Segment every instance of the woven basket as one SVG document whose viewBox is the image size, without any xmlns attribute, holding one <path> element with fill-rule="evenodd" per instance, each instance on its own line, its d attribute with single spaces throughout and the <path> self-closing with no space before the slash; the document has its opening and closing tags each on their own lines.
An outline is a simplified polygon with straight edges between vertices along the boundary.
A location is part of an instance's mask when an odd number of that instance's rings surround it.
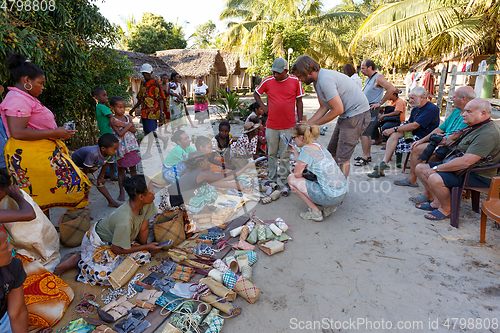
<svg viewBox="0 0 500 333">
<path fill-rule="evenodd" d="M 161 242 L 171 240 L 173 245 L 177 245 L 181 243 L 186 239 L 185 228 L 184 224 L 185 222 L 183 213 L 180 209 L 176 211 L 170 211 L 159 214 L 154 218 L 153 225 L 154 233 L 156 242 Z"/>
<path fill-rule="evenodd" d="M 82 209 L 72 210 L 68 211 L 62 215 L 58 221 L 58 223 L 60 234 L 60 241 L 61 245 L 68 247 L 75 247 L 80 246 L 83 238 L 85 234 L 90 228 L 90 208 L 84 208 Z"/>
</svg>

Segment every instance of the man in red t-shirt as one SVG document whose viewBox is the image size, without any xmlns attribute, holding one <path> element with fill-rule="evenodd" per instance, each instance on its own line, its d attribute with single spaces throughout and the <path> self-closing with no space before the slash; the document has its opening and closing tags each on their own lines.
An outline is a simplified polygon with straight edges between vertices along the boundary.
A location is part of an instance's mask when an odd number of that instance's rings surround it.
<svg viewBox="0 0 500 333">
<path fill-rule="evenodd" d="M 264 79 L 254 92 L 254 98 L 268 113 L 268 117 L 266 127 L 266 136 L 268 148 L 269 181 L 277 182 L 277 155 L 279 150 L 280 161 L 279 170 L 279 176 L 282 182 L 288 188 L 287 179 L 289 172 L 289 153 L 285 144 L 280 138 L 280 134 L 285 134 L 287 138 L 291 135 L 291 130 L 298 122 L 302 120 L 303 109 L 302 96 L 305 96 L 301 83 L 297 77 L 288 74 L 288 65 L 286 60 L 282 58 L 277 58 L 273 63 L 272 69 L 273 75 Z M 268 106 L 262 102 L 261 97 L 265 92 L 268 96 Z"/>
</svg>

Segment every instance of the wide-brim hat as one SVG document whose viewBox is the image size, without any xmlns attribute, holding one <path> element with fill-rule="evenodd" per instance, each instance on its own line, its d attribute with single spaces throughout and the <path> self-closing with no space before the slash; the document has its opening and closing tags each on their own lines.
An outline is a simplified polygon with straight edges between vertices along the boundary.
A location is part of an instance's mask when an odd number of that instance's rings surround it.
<svg viewBox="0 0 500 333">
<path fill-rule="evenodd" d="M 249 129 L 244 129 L 242 133 L 245 134 L 251 132 L 256 129 L 260 127 L 260 124 L 251 123 L 253 124 L 252 127 L 248 128 Z"/>
</svg>

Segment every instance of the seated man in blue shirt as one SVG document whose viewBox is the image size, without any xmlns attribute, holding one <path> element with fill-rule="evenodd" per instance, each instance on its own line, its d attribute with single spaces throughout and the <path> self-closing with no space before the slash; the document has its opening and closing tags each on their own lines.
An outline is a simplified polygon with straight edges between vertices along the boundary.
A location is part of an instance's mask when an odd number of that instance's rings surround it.
<svg viewBox="0 0 500 333">
<path fill-rule="evenodd" d="M 437 128 L 433 130 L 430 134 L 419 140 L 414 141 L 411 147 L 411 155 L 410 159 L 411 163 L 409 178 L 394 181 L 394 185 L 403 186 L 417 187 L 417 177 L 415 172 L 415 168 L 417 164 L 422 162 L 419 157 L 428 145 L 429 139 L 432 134 L 442 134 L 447 137 L 452 133 L 468 126 L 464 123 L 461 114 L 465 106 L 469 102 L 475 98 L 475 93 L 473 88 L 469 86 L 462 86 L 455 90 L 455 92 L 451 99 L 455 108 L 445 121 Z M 424 196 L 420 196 L 409 200 L 416 203 L 431 201 L 432 198 L 428 198 Z M 433 155 L 430 161 L 438 161 L 438 159 Z"/>
<path fill-rule="evenodd" d="M 394 152 L 401 153 L 408 153 L 413 140 L 418 140 L 426 136 L 439 126 L 439 110 L 437 106 L 427 100 L 427 91 L 422 87 L 416 87 L 411 90 L 409 97 L 409 102 L 413 109 L 408 120 L 402 125 L 387 129 L 382 134 L 388 137 L 384 158 L 380 165 L 374 167 L 374 172 L 367 175 L 372 178 L 377 178 L 385 176 L 384 171 L 390 169 L 388 164 Z M 413 139 L 409 143 L 404 137 L 404 132 L 412 132 Z"/>
</svg>

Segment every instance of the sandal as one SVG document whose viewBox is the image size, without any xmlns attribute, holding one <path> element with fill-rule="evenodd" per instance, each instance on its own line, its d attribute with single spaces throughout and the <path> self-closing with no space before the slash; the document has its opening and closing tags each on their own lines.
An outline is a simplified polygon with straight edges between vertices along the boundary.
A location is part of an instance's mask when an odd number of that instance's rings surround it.
<svg viewBox="0 0 500 333">
<path fill-rule="evenodd" d="M 415 204 L 415 207 L 422 210 L 429 211 L 433 211 L 437 209 L 432 207 L 431 207 L 430 203 L 419 203 Z"/>
<path fill-rule="evenodd" d="M 431 200 L 423 194 L 418 195 L 420 196 L 414 197 L 410 197 L 409 200 L 410 202 L 417 203 L 423 203 L 430 202 Z"/>
<path fill-rule="evenodd" d="M 437 221 L 449 218 L 450 217 L 449 215 L 447 216 L 445 215 L 437 209 L 436 209 L 431 212 L 423 216 L 426 218 L 430 220 Z"/>
<path fill-rule="evenodd" d="M 353 159 L 356 161 L 358 161 L 364 158 L 361 156 L 359 156 Z M 371 156 L 369 156 L 366 160 L 366 161 L 371 162 L 372 160 Z"/>
<path fill-rule="evenodd" d="M 364 166 L 370 163 L 371 162 L 367 159 L 365 159 L 361 157 L 360 160 L 359 160 L 353 165 L 356 166 Z"/>
</svg>

